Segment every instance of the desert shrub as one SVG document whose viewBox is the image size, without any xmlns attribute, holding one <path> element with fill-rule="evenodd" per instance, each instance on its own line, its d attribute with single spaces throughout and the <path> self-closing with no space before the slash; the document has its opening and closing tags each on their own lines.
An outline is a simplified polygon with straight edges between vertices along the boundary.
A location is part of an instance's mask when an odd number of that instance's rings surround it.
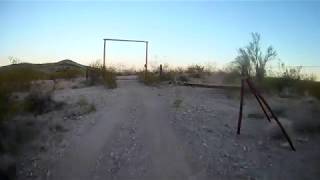
<svg viewBox="0 0 320 180">
<path fill-rule="evenodd" d="M 31 93 L 26 97 L 25 104 L 25 111 L 30 112 L 37 114 L 42 114 L 49 111 L 49 108 L 52 106 L 53 102 L 52 97 L 51 99 L 51 94 L 46 94 L 40 95 L 35 93 Z"/>
<path fill-rule="evenodd" d="M 143 71 L 140 71 L 138 74 L 138 78 L 140 82 L 142 82 L 146 85 L 155 85 L 159 83 L 161 81 L 159 75 L 156 73 L 148 71 L 147 72 Z"/>
<path fill-rule="evenodd" d="M 204 66 L 198 65 L 191 65 L 187 67 L 186 73 L 188 73 L 191 77 L 196 78 L 201 78 L 204 73 Z"/>
<path fill-rule="evenodd" d="M 57 102 L 52 99 L 52 94 L 54 90 L 54 82 L 50 80 L 45 80 L 47 81 L 39 81 L 32 83 L 32 86 L 29 93 L 23 102 L 24 106 L 24 111 L 29 112 L 36 114 L 41 114 L 49 112 L 49 111 L 61 108 L 61 107 L 65 104 L 61 102 Z"/>
<path fill-rule="evenodd" d="M 302 73 L 301 71 L 302 67 L 288 67 L 283 64 L 285 63 L 282 63 L 278 73 L 276 73 L 276 75 L 272 77 L 266 77 L 260 84 L 263 88 L 269 90 L 269 91 L 273 91 L 281 94 L 284 93 L 287 95 L 310 95 L 315 97 L 320 98 L 320 82 L 315 81 L 315 77 L 311 74 Z"/>
<path fill-rule="evenodd" d="M 81 106 L 85 106 L 89 104 L 87 100 L 84 96 L 82 96 L 78 99 L 77 104 L 77 105 Z"/>
<path fill-rule="evenodd" d="M 70 68 L 65 68 L 67 69 L 60 70 L 49 74 L 49 78 L 52 79 L 70 79 L 82 76 L 84 76 L 84 72 L 80 69 Z"/>
<path fill-rule="evenodd" d="M 79 104 L 81 111 L 82 109 L 82 113 L 84 114 L 96 111 L 96 108 L 94 104 L 88 102 L 86 98 L 83 96 L 81 96 L 78 101 L 77 104 L 78 106 Z"/>
<path fill-rule="evenodd" d="M 301 94 L 305 95 L 306 92 L 306 95 L 310 95 L 315 97 L 319 99 L 320 99 L 320 82 L 316 81 L 308 80 L 301 80 L 296 84 L 296 88 L 298 93 Z"/>
<path fill-rule="evenodd" d="M 227 72 L 220 72 L 224 75 L 223 82 L 229 84 L 239 84 L 241 80 L 241 75 L 236 71 L 229 71 Z"/>
<path fill-rule="evenodd" d="M 217 71 L 216 64 L 211 62 L 207 62 L 204 66 L 204 72 L 209 75 Z"/>
<path fill-rule="evenodd" d="M 286 82 L 282 82 L 284 81 L 284 79 L 275 77 L 266 77 L 261 84 L 262 84 L 263 88 L 269 90 L 273 91 L 280 92 L 286 87 Z"/>
<path fill-rule="evenodd" d="M 10 101 L 10 97 L 12 93 L 13 92 L 22 91 L 26 91 L 30 90 L 31 82 L 37 80 L 46 79 L 48 78 L 47 74 L 44 73 L 40 71 L 34 69 L 28 66 L 22 66 L 13 64 L 10 68 L 0 70 L 0 121 L 15 113 L 20 106 L 20 104 L 16 102 Z"/>
<path fill-rule="evenodd" d="M 95 85 L 100 84 L 101 80 L 101 75 L 102 71 L 101 73 L 100 68 L 90 67 L 88 69 L 88 84 L 91 85 Z"/>
<path fill-rule="evenodd" d="M 102 84 L 109 88 L 116 88 L 117 86 L 116 79 L 116 75 L 117 73 L 115 69 L 111 67 L 107 68 L 104 68 L 99 61 L 97 61 L 95 62 L 90 64 L 88 68 L 88 84 L 91 85 Z"/>
<path fill-rule="evenodd" d="M 8 92 L 20 91 L 24 91 L 28 90 L 30 86 L 30 82 L 36 80 L 46 79 L 48 78 L 47 74 L 44 73 L 40 71 L 34 69 L 30 67 L 25 67 L 21 66 L 13 65 L 13 67 L 0 71 L 0 88 L 3 89 Z"/>
<path fill-rule="evenodd" d="M 155 72 L 149 71 L 146 74 L 145 71 L 141 71 L 137 73 L 139 79 L 141 83 L 142 82 L 147 85 L 155 85 L 160 83 L 164 81 L 176 81 L 179 76 L 179 72 L 177 70 L 171 69 L 167 69 L 163 71 L 161 77 L 159 71 L 153 71 Z"/>
<path fill-rule="evenodd" d="M 112 89 L 117 87 L 116 77 L 116 73 L 115 69 L 111 68 L 106 69 L 103 73 L 103 84 L 107 87 Z"/>
<path fill-rule="evenodd" d="M 186 77 L 185 69 L 181 67 L 170 68 L 168 64 L 164 64 L 162 69 L 162 73 L 160 77 L 160 81 L 178 81 L 181 79 L 178 77 L 182 76 L 184 76 Z M 160 67 L 158 72 L 157 70 L 156 73 L 159 73 L 160 76 Z"/>
<path fill-rule="evenodd" d="M 280 93 L 284 91 L 286 88 L 291 94 L 302 95 L 310 95 L 320 99 L 320 82 L 315 81 L 311 80 L 303 80 L 293 79 L 281 77 L 266 77 L 261 84 L 262 87 L 267 90 L 273 92 Z"/>
<path fill-rule="evenodd" d="M 177 80 L 183 82 L 189 82 L 190 80 L 189 79 L 186 75 L 182 74 L 180 76 L 179 74 Z"/>
<path fill-rule="evenodd" d="M 158 78 L 160 78 L 160 81 L 171 81 L 175 79 L 177 73 L 175 71 L 171 70 L 166 70 L 168 71 L 163 71 L 162 75 Z"/>
</svg>

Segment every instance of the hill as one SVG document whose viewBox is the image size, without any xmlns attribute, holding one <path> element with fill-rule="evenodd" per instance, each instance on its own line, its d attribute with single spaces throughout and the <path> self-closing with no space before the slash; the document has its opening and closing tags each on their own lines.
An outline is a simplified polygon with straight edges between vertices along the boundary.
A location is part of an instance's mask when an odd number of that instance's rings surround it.
<svg viewBox="0 0 320 180">
<path fill-rule="evenodd" d="M 4 72 L 21 69 L 31 69 L 43 72 L 44 73 L 52 73 L 59 72 L 67 70 L 77 70 L 83 72 L 85 72 L 86 68 L 86 66 L 73 61 L 68 59 L 53 63 L 36 64 L 28 63 L 22 63 L 9 65 L 0 67 L 0 72 Z"/>
</svg>

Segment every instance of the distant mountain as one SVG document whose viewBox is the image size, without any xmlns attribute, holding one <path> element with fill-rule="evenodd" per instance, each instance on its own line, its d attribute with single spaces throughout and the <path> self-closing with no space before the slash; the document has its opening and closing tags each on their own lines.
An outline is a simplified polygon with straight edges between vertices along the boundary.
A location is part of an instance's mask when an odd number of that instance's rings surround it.
<svg viewBox="0 0 320 180">
<path fill-rule="evenodd" d="M 17 69 L 22 68 L 28 68 L 35 69 L 42 72 L 49 73 L 61 71 L 68 69 L 75 69 L 80 70 L 84 72 L 85 71 L 87 66 L 83 65 L 68 59 L 67 59 L 54 63 L 35 64 L 29 63 L 22 63 L 9 65 L 0 67 L 0 72 Z"/>
</svg>

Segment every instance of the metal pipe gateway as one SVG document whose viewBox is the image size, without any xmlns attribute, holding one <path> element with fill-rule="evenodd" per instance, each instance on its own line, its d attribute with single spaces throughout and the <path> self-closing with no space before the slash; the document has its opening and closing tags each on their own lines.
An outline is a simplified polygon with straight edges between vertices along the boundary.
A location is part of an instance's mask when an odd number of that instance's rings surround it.
<svg viewBox="0 0 320 180">
<path fill-rule="evenodd" d="M 148 57 L 148 41 L 139 40 L 135 40 L 121 39 L 102 39 L 104 40 L 104 44 L 103 59 L 103 67 L 105 68 L 106 52 L 106 41 L 117 41 L 128 42 L 132 42 L 145 43 L 146 47 L 145 45 L 145 66 L 144 64 L 145 70 L 145 77 L 147 73 Z"/>
</svg>

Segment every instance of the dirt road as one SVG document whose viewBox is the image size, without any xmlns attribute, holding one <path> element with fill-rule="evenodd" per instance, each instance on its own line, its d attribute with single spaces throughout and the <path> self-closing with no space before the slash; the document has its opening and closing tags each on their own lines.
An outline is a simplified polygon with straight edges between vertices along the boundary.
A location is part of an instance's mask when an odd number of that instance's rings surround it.
<svg viewBox="0 0 320 180">
<path fill-rule="evenodd" d="M 94 115 L 95 125 L 88 129 L 81 136 L 77 136 L 72 140 L 70 148 L 54 168 L 50 179 L 72 180 L 89 179 L 96 176 L 96 179 L 103 179 L 108 175 L 114 177 L 118 176 L 127 179 L 188 179 L 192 174 L 188 163 L 185 159 L 185 153 L 173 131 L 170 123 L 173 117 L 171 104 L 150 88 L 144 86 L 133 80 L 126 81 L 119 81 L 119 88 L 111 106 L 107 106 L 100 110 Z M 135 137 L 135 141 L 144 146 L 137 156 L 141 156 L 145 152 L 149 158 L 147 158 L 139 164 L 135 162 L 125 159 L 114 163 L 122 163 L 116 168 L 121 168 L 121 172 L 110 172 L 114 170 L 107 164 L 111 153 L 119 153 L 121 150 L 110 147 L 117 139 L 120 133 L 123 133 L 121 127 L 131 123 L 131 126 L 134 120 L 135 131 L 135 136 L 129 137 L 121 137 L 121 147 L 129 147 L 132 142 L 130 138 Z M 136 169 L 143 168 L 145 172 L 137 174 L 129 172 L 119 166 L 129 166 L 133 162 Z M 118 154 L 118 156 L 123 156 L 123 154 Z M 98 166 L 95 165 L 100 161 Z"/>
</svg>

